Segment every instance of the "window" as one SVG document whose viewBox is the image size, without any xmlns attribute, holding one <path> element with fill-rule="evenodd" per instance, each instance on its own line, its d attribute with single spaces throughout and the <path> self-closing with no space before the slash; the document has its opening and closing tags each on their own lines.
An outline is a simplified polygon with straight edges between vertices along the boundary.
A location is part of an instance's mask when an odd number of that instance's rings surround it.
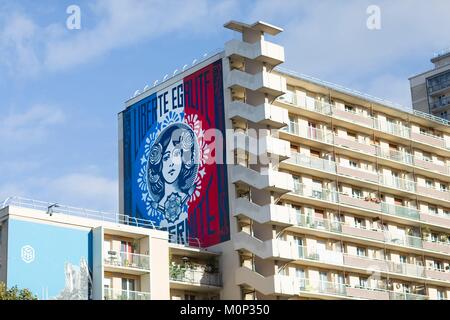
<svg viewBox="0 0 450 320">
<path fill-rule="evenodd" d="M 196 300 L 196 296 L 191 294 L 185 294 L 185 300 Z"/>
<path fill-rule="evenodd" d="M 354 107 L 349 105 L 345 105 L 345 111 L 354 113 L 355 112 L 355 108 Z"/>
<path fill-rule="evenodd" d="M 440 190 L 443 192 L 447 192 L 448 190 L 448 186 L 445 184 L 440 183 Z"/>
<path fill-rule="evenodd" d="M 366 278 L 360 277 L 359 280 L 359 286 L 362 288 L 367 288 L 368 286 L 368 278 Z"/>
<path fill-rule="evenodd" d="M 302 189 L 301 180 L 300 182 L 300 177 L 296 176 L 293 176 L 294 186 L 294 191 L 298 192 L 302 192 L 303 191 Z"/>
<path fill-rule="evenodd" d="M 431 233 L 431 241 L 434 242 L 438 242 L 438 235 L 435 233 Z"/>
<path fill-rule="evenodd" d="M 300 290 L 304 290 L 306 286 L 305 272 L 303 268 L 296 268 L 296 278 L 299 279 Z"/>
<path fill-rule="evenodd" d="M 445 295 L 445 291 L 440 289 L 438 289 L 437 292 L 437 299 L 440 300 L 444 300 L 446 299 Z"/>
<path fill-rule="evenodd" d="M 358 189 L 352 189 L 352 196 L 356 198 L 361 198 L 363 197 L 363 193 L 362 190 Z"/>
<path fill-rule="evenodd" d="M 350 140 L 357 141 L 357 137 L 355 133 L 347 132 L 347 136 Z"/>
<path fill-rule="evenodd" d="M 438 212 L 437 207 L 429 205 L 428 208 L 428 213 L 431 214 L 438 214 Z"/>
<path fill-rule="evenodd" d="M 438 261 L 434 261 L 434 268 L 435 270 L 444 271 L 443 265 L 442 262 Z"/>
<path fill-rule="evenodd" d="M 355 225 L 355 227 L 360 228 L 365 228 L 365 219 L 360 218 L 356 218 L 354 219 Z"/>
<path fill-rule="evenodd" d="M 311 157 L 320 158 L 320 154 L 321 152 L 317 150 L 312 150 L 311 148 L 310 153 L 310 155 Z"/>
<path fill-rule="evenodd" d="M 136 290 L 135 285 L 135 281 L 134 279 L 122 278 L 122 289 L 124 292 L 123 294 L 127 296 L 128 299 L 133 298 L 132 296 Z"/>
<path fill-rule="evenodd" d="M 357 247 L 357 255 L 359 256 L 366 257 L 367 255 L 367 253 L 366 248 L 361 247 Z"/>
<path fill-rule="evenodd" d="M 108 300 L 113 299 L 113 294 L 111 285 L 112 281 L 112 279 L 110 278 L 104 278 L 104 294 L 105 300 Z"/>
<path fill-rule="evenodd" d="M 354 168 L 358 168 L 358 162 L 353 160 L 349 160 L 349 166 Z"/>
<path fill-rule="evenodd" d="M 427 189 L 428 188 L 433 188 L 434 186 L 434 184 L 432 180 L 426 179 L 425 181 Z"/>
<path fill-rule="evenodd" d="M 407 257 L 404 255 L 400 255 L 399 257 L 400 263 L 405 264 L 407 263 Z"/>
<path fill-rule="evenodd" d="M 423 152 L 422 155 L 423 160 L 431 162 L 432 160 L 431 154 L 426 152 Z"/>
</svg>

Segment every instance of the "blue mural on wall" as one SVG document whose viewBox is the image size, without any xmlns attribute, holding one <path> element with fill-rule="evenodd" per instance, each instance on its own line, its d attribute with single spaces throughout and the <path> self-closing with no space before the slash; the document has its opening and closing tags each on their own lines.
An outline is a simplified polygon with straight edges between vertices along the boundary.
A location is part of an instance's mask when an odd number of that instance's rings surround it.
<svg viewBox="0 0 450 320">
<path fill-rule="evenodd" d="M 92 261 L 92 232 L 88 230 L 78 229 L 14 219 L 9 219 L 9 234 L 14 235 L 8 239 L 7 283 L 9 287 L 16 285 L 20 288 L 26 288 L 30 290 L 40 299 L 84 300 L 90 298 L 92 283 L 91 279 Z"/>
</svg>

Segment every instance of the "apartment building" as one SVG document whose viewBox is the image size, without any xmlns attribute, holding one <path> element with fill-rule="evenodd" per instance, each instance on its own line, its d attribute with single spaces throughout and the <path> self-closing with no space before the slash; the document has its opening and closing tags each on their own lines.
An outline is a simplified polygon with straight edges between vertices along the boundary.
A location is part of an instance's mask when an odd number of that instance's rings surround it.
<svg viewBox="0 0 450 320">
<path fill-rule="evenodd" d="M 433 69 L 427 71 L 414 76 L 409 79 L 410 83 L 413 109 L 421 112 L 428 113 L 443 119 L 443 121 L 449 120 L 450 96 L 450 48 L 436 53 L 435 54 L 431 61 L 434 65 Z"/>
<path fill-rule="evenodd" d="M 283 60 L 280 48 L 251 55 L 248 48 L 260 43 L 263 48 L 270 47 L 262 36 L 255 40 L 255 30 L 262 31 L 260 27 L 232 23 L 225 26 L 243 33 L 242 42 L 234 40 L 224 46 L 230 70 L 227 84 L 230 91 L 229 115 L 232 120 L 231 125 L 238 133 L 264 128 L 275 143 L 266 151 L 275 155 L 277 161 L 266 166 L 262 175 L 260 164 L 248 164 L 253 150 L 244 153 L 238 143 L 233 149 L 237 163 L 230 172 L 234 185 L 232 214 L 236 220 L 232 249 L 237 251 L 239 263 L 234 275 L 243 299 L 380 299 L 384 300 L 427 299 L 447 299 L 450 293 L 450 195 L 449 190 L 450 126 L 439 118 L 415 111 L 399 109 L 382 100 L 277 67 Z M 273 78 L 258 89 L 251 85 L 257 81 L 237 81 L 234 76 L 241 73 L 253 74 L 260 68 Z M 266 27 L 265 32 L 274 35 L 282 30 Z M 254 117 L 259 110 L 265 110 L 263 119 Z M 226 270 L 232 269 L 229 262 L 224 270 L 224 279 L 229 277 Z M 224 249 L 222 254 L 233 256 Z"/>
<path fill-rule="evenodd" d="M 20 198 L 10 198 L 4 203 L 0 212 L 0 281 L 6 283 L 8 287 L 16 286 L 30 289 L 41 300 L 53 299 L 70 300 L 150 300 L 218 299 L 221 286 L 221 277 L 218 267 L 218 261 L 220 254 L 195 246 L 180 245 L 170 240 L 167 232 L 143 227 L 137 227 L 125 222 L 119 215 Z"/>
<path fill-rule="evenodd" d="M 108 214 L 28 200 L 14 199 L 4 204 L 1 213 L 0 280 L 32 289 L 44 298 L 69 297 L 99 299 L 296 299 L 442 300 L 450 298 L 450 125 L 440 118 L 417 110 L 400 109 L 388 102 L 336 85 L 283 69 L 280 65 L 285 61 L 284 47 L 267 40 L 267 36 L 276 37 L 283 29 L 260 21 L 251 25 L 231 20 L 224 26 L 243 36 L 226 42 L 223 50 L 198 61 L 131 98 L 118 116 L 119 132 L 119 214 Z"/>
</svg>

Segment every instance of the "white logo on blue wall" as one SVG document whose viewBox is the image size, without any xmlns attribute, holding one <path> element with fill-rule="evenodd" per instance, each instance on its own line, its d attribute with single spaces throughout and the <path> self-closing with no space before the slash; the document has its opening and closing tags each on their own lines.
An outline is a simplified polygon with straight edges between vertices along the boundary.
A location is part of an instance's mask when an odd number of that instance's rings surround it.
<svg viewBox="0 0 450 320">
<path fill-rule="evenodd" d="M 35 259 L 35 251 L 33 247 L 29 245 L 26 245 L 21 248 L 21 256 L 22 260 L 26 263 L 32 263 Z"/>
<path fill-rule="evenodd" d="M 205 174 L 204 166 L 209 153 L 209 145 L 203 141 L 203 131 L 196 115 L 190 115 L 184 120 L 184 113 L 169 112 L 153 133 L 147 137 L 143 155 L 141 159 L 141 168 L 137 182 L 142 193 L 142 199 L 146 205 L 148 218 L 161 227 L 167 227 L 187 219 L 189 202 L 194 200 L 200 196 L 202 178 Z"/>
</svg>

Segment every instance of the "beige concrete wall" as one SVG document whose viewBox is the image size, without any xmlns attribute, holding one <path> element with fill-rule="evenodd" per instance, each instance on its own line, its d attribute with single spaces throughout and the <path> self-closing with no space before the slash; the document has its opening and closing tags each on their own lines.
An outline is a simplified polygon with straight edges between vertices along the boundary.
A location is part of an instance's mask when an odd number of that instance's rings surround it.
<svg viewBox="0 0 450 320">
<path fill-rule="evenodd" d="M 152 300 L 166 300 L 170 298 L 169 277 L 169 257 L 168 234 L 165 232 L 154 230 L 150 230 L 149 246 L 150 256 L 150 289 Z"/>
</svg>

